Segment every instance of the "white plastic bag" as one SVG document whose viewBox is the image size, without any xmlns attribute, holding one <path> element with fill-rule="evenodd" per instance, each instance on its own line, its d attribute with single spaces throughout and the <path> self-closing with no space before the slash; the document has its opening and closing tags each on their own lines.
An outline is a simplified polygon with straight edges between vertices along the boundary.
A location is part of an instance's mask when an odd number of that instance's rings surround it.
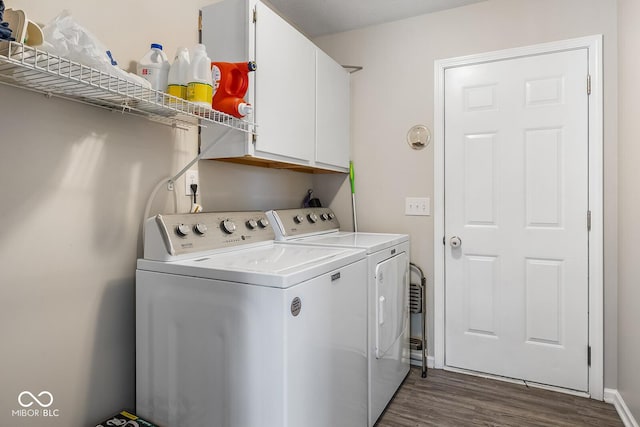
<svg viewBox="0 0 640 427">
<path fill-rule="evenodd" d="M 122 78 L 146 87 L 151 87 L 148 81 L 134 74 L 127 72 L 112 64 L 111 60 L 108 56 L 106 47 L 92 34 L 75 20 L 69 11 L 64 10 L 43 28 L 44 40 L 42 49 L 54 54 Z"/>
</svg>

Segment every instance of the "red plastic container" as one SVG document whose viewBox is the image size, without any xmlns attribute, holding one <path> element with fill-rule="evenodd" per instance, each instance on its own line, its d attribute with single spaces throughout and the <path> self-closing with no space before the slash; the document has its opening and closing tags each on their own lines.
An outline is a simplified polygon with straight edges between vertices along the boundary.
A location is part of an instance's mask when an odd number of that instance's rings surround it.
<svg viewBox="0 0 640 427">
<path fill-rule="evenodd" d="M 212 107 L 216 110 L 241 118 L 252 112 L 252 107 L 244 100 L 249 84 L 249 78 L 248 73 L 256 70 L 256 63 L 252 61 L 248 62 L 235 63 L 223 62 L 211 62 L 214 85 L 214 94 L 212 100 Z"/>
</svg>

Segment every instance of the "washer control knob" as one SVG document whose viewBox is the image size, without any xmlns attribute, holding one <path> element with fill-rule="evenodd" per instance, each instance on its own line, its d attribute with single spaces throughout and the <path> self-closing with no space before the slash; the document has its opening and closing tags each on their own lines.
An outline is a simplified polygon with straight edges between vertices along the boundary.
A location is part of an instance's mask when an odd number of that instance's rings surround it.
<svg viewBox="0 0 640 427">
<path fill-rule="evenodd" d="M 322 213 L 320 217 L 323 221 L 325 221 L 329 219 L 329 215 L 326 213 Z"/>
<path fill-rule="evenodd" d="M 246 226 L 251 230 L 252 230 L 258 227 L 258 222 L 254 219 L 250 219 L 246 222 Z"/>
<path fill-rule="evenodd" d="M 234 222 L 229 219 L 222 221 L 221 226 L 222 230 L 228 234 L 231 234 L 236 231 L 236 226 Z"/>
<path fill-rule="evenodd" d="M 201 223 L 197 223 L 194 227 L 194 231 L 199 235 L 204 235 L 207 231 L 207 227 L 205 224 Z"/>
<path fill-rule="evenodd" d="M 294 217 L 294 221 L 298 224 L 302 223 L 303 221 L 304 223 L 304 217 L 301 215 L 297 215 Z"/>
<path fill-rule="evenodd" d="M 318 218 L 317 214 L 313 213 L 311 213 L 307 215 L 308 219 L 311 223 L 315 223 L 317 222 L 319 218 Z"/>
<path fill-rule="evenodd" d="M 336 215 L 335 217 L 335 214 L 332 212 L 328 214 L 329 219 L 331 220 L 335 219 Z"/>
<path fill-rule="evenodd" d="M 182 237 L 186 237 L 190 232 L 190 229 L 188 225 L 183 224 L 179 224 L 176 228 L 175 230 L 178 236 Z"/>
<path fill-rule="evenodd" d="M 258 221 L 258 225 L 262 228 L 267 228 L 265 227 L 269 226 L 269 220 L 268 222 L 267 218 L 262 218 Z"/>
</svg>

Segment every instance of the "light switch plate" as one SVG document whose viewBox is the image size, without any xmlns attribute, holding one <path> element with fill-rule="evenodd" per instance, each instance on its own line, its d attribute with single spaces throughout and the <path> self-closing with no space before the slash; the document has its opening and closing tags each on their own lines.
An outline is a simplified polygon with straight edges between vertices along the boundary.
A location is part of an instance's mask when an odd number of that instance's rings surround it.
<svg viewBox="0 0 640 427">
<path fill-rule="evenodd" d="M 412 216 L 430 216 L 430 198 L 418 197 L 406 197 L 405 202 L 405 215 Z"/>
</svg>

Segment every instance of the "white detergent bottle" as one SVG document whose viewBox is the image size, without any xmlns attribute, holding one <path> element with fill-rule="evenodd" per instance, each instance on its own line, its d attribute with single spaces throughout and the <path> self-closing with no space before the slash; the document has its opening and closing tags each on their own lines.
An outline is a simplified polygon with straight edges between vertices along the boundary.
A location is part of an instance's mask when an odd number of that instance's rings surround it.
<svg viewBox="0 0 640 427">
<path fill-rule="evenodd" d="M 137 63 L 137 74 L 147 80 L 151 83 L 152 89 L 164 92 L 167 90 L 167 83 L 169 70 L 170 66 L 166 55 L 162 50 L 162 45 L 153 42 L 150 49 L 141 60 Z"/>
<path fill-rule="evenodd" d="M 187 99 L 187 86 L 189 82 L 190 64 L 190 56 L 187 48 L 183 47 L 179 47 L 177 51 L 173 62 L 169 70 L 168 79 L 167 93 L 178 98 Z"/>
<path fill-rule="evenodd" d="M 211 68 L 211 61 L 207 54 L 204 44 L 198 44 L 192 49 L 192 54 L 188 85 L 187 88 L 187 100 L 195 103 L 204 108 L 212 109 L 213 83 Z"/>
</svg>

